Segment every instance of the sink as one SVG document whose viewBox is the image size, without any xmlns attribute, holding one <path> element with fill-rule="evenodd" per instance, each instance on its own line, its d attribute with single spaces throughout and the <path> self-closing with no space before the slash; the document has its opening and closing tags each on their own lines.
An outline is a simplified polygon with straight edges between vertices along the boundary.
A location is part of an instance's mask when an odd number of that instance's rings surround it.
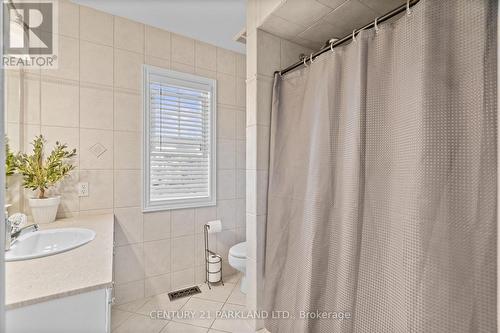
<svg viewBox="0 0 500 333">
<path fill-rule="evenodd" d="M 95 238 L 95 233 L 93 230 L 81 228 L 59 228 L 55 229 L 49 229 L 33 232 L 27 232 L 19 237 L 9 250 L 5 252 L 5 261 L 15 261 L 24 260 L 48 256 L 67 251 L 83 245 L 91 241 Z"/>
</svg>

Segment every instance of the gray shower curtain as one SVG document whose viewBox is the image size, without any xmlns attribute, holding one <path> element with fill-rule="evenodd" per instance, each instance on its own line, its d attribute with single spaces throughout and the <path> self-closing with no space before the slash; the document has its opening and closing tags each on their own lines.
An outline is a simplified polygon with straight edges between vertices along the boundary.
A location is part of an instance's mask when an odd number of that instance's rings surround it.
<svg viewBox="0 0 500 333">
<path fill-rule="evenodd" d="M 272 116 L 265 266 L 265 310 L 286 311 L 292 318 L 269 318 L 264 325 L 272 332 L 364 332 L 368 333 L 433 332 L 443 333 L 478 332 L 496 332 L 496 269 L 497 99 L 496 64 L 497 2 L 484 0 L 422 0 L 394 23 L 382 25 L 379 31 L 364 31 L 350 44 L 318 57 L 312 65 L 275 79 Z M 316 313 L 301 315 L 301 311 L 316 311 L 331 318 L 313 319 Z"/>
</svg>

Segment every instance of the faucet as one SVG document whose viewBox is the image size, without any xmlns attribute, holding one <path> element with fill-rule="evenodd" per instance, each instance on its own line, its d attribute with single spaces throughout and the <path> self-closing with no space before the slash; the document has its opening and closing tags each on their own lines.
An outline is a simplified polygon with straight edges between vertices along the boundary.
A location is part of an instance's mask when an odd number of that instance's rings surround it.
<svg viewBox="0 0 500 333">
<path fill-rule="evenodd" d="M 33 224 L 20 228 L 18 227 L 21 221 L 19 217 L 12 219 L 12 215 L 11 218 L 5 218 L 5 249 L 6 251 L 10 249 L 12 244 L 14 244 L 21 235 L 27 230 L 32 229 L 33 232 L 38 230 L 38 224 Z"/>
</svg>

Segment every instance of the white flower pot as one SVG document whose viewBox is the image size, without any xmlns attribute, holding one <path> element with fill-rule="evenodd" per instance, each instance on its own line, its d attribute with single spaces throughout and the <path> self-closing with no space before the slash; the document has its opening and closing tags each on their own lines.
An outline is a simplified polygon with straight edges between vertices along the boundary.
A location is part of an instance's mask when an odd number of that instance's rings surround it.
<svg viewBox="0 0 500 333">
<path fill-rule="evenodd" d="M 60 196 L 51 197 L 42 199 L 32 198 L 29 199 L 29 205 L 31 209 L 32 215 L 35 223 L 39 224 L 44 223 L 49 223 L 55 221 L 56 216 L 58 208 L 61 198 Z"/>
</svg>

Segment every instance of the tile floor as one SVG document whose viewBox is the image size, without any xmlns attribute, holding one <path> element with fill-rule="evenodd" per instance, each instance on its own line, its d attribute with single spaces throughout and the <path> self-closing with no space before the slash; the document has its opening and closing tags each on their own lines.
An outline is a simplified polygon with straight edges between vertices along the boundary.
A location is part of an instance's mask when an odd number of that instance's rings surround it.
<svg viewBox="0 0 500 333">
<path fill-rule="evenodd" d="M 225 279 L 224 285 L 214 286 L 210 291 L 206 284 L 200 285 L 202 293 L 170 302 L 167 293 L 119 305 L 114 306 L 112 310 L 112 333 L 118 333 L 214 333 L 223 332 L 238 333 L 253 332 L 249 321 L 244 319 L 236 319 L 216 318 L 216 311 L 245 311 L 245 295 L 240 292 L 239 275 L 235 275 Z M 167 319 L 151 319 L 150 313 L 158 310 L 163 311 L 178 311 L 179 317 Z M 184 311 L 195 311 L 195 316 L 191 318 L 181 318 Z"/>
</svg>

